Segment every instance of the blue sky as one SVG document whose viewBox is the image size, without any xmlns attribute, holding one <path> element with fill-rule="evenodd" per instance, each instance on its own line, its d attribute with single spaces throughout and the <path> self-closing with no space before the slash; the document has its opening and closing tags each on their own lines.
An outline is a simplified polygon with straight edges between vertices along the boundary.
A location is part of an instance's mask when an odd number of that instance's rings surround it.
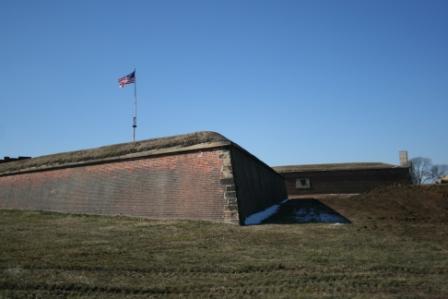
<svg viewBox="0 0 448 299">
<path fill-rule="evenodd" d="M 137 140 L 205 130 L 220 132 L 271 165 L 363 161 L 398 163 L 398 150 L 407 149 L 411 157 L 422 156 L 432 158 L 435 163 L 448 164 L 448 1 L 427 0 L 323 1 L 251 1 L 247 0 L 205 1 L 5 1 L 0 12 L 1 37 L 0 58 L 0 156 L 41 155 L 131 141 L 133 87 L 118 88 L 117 79 L 137 68 L 139 108 Z"/>
</svg>

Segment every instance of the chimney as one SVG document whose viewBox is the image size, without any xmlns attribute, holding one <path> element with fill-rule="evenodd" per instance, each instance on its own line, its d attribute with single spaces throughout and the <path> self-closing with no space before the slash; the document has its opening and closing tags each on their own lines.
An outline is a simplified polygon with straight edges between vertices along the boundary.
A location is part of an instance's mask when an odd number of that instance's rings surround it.
<svg viewBox="0 0 448 299">
<path fill-rule="evenodd" d="M 406 150 L 403 150 L 399 152 L 400 166 L 404 167 L 408 167 L 409 166 L 408 153 Z"/>
</svg>

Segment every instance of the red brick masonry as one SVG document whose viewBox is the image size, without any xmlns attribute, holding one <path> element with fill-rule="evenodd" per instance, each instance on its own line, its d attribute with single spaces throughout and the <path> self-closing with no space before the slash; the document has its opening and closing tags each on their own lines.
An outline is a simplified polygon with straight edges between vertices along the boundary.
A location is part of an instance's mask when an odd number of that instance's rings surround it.
<svg viewBox="0 0 448 299">
<path fill-rule="evenodd" d="M 243 224 L 246 217 L 286 199 L 286 191 L 283 178 L 268 166 L 239 146 L 218 133 L 205 131 L 181 135 L 144 140 L 136 142 L 111 145 L 90 149 L 56 154 L 0 164 L 0 209 L 23 209 L 78 213 L 137 216 L 168 219 L 196 219 Z"/>
<path fill-rule="evenodd" d="M 154 218 L 184 218 L 237 222 L 239 219 L 224 219 L 224 193 L 226 185 L 221 184 L 223 163 L 223 156 L 228 150 L 213 150 L 185 153 L 173 155 L 150 157 L 140 159 L 28 173 L 0 177 L 0 207 L 11 209 L 27 209 L 77 213 L 143 216 Z"/>
</svg>

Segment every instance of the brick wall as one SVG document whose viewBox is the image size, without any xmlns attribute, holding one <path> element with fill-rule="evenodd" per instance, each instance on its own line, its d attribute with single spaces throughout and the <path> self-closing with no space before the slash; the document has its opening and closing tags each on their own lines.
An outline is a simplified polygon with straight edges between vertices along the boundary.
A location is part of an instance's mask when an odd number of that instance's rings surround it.
<svg viewBox="0 0 448 299">
<path fill-rule="evenodd" d="M 298 195 L 317 194 L 361 193 L 382 186 L 394 184 L 410 184 L 410 174 L 408 168 L 391 168 L 389 169 L 354 170 L 344 170 L 338 171 L 287 173 L 282 174 L 285 178 L 287 188 L 288 196 L 293 197 Z M 296 179 L 307 178 L 310 179 L 311 189 L 296 189 Z"/>
<path fill-rule="evenodd" d="M 149 157 L 136 160 L 125 160 L 116 162 L 19 174 L 0 177 L 0 208 L 15 209 L 27 209 L 77 213 L 142 216 L 154 218 L 167 218 L 198 219 L 231 222 L 238 222 L 238 213 L 232 200 L 228 200 L 234 187 L 232 176 L 229 151 L 224 148 L 171 155 Z"/>
</svg>

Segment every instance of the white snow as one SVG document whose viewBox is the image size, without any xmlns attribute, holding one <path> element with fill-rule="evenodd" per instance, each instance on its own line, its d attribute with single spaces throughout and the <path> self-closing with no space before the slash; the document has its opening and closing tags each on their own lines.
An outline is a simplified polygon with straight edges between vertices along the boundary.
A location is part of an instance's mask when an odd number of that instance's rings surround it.
<svg viewBox="0 0 448 299">
<path fill-rule="evenodd" d="M 247 217 L 246 218 L 244 222 L 245 225 L 255 225 L 259 224 L 263 221 L 275 214 L 278 210 L 280 206 L 281 205 L 287 201 L 289 199 L 285 199 L 279 204 L 274 205 L 262 211 L 252 214 Z"/>
</svg>

